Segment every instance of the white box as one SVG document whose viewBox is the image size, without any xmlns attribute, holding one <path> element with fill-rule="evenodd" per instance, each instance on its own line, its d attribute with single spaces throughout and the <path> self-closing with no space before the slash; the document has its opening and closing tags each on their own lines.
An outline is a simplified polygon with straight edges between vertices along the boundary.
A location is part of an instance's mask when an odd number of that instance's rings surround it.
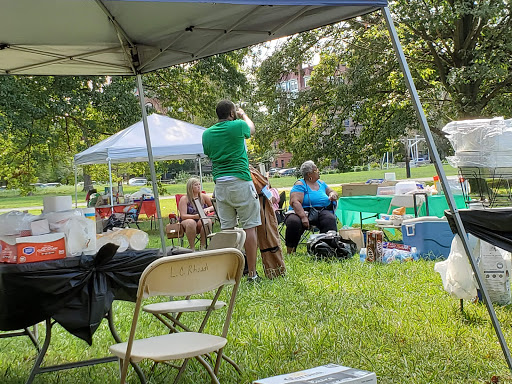
<svg viewBox="0 0 512 384">
<path fill-rule="evenodd" d="M 34 236 L 46 234 L 50 233 L 50 229 L 48 220 L 47 219 L 43 219 L 41 220 L 37 220 L 33 221 L 30 223 L 32 236 Z"/>
<path fill-rule="evenodd" d="M 280 384 L 289 383 L 312 384 L 322 383 L 323 384 L 377 384 L 377 379 L 375 373 L 363 370 L 346 367 L 334 364 L 328 364 L 326 365 L 317 367 L 301 371 L 258 380 L 254 381 L 253 384 Z"/>
<path fill-rule="evenodd" d="M 511 300 L 510 277 L 510 255 L 505 251 L 491 244 L 481 240 L 480 243 L 480 255 L 479 266 L 483 276 L 485 285 L 492 303 L 504 305 L 510 304 Z"/>
</svg>

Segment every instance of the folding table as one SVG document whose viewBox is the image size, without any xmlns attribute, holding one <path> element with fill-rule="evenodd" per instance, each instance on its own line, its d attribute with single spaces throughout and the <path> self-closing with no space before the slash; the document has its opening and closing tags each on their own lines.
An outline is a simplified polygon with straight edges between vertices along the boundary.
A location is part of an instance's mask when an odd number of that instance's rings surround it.
<svg viewBox="0 0 512 384">
<path fill-rule="evenodd" d="M 92 337 L 104 317 L 108 318 L 110 331 L 116 342 L 120 342 L 112 320 L 112 304 L 114 300 L 135 301 L 139 279 L 146 266 L 158 258 L 160 249 L 152 249 L 116 253 L 117 247 L 110 243 L 101 248 L 97 255 L 65 258 L 59 260 L 22 264 L 0 264 L 0 331 L 11 331 L 25 329 L 42 321 L 46 321 L 46 335 L 44 343 L 40 351 L 36 338 L 31 338 L 39 353 L 26 383 L 31 383 L 37 374 L 101 363 L 116 361 L 116 357 L 107 357 L 46 367 L 40 367 L 50 343 L 53 324 L 58 323 L 72 334 L 92 345 Z M 145 381 L 142 373 L 136 366 L 141 382 Z M 6 335 L 20 335 L 26 332 L 13 332 Z"/>
</svg>

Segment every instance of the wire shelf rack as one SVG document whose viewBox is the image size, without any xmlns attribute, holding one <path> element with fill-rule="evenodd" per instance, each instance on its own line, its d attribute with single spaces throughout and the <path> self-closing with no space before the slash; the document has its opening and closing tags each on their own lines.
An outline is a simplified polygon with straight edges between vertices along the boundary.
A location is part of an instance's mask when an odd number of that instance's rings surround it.
<svg viewBox="0 0 512 384">
<path fill-rule="evenodd" d="M 469 206 L 476 203 L 481 204 L 486 207 L 507 207 L 512 206 L 512 167 L 498 167 L 494 168 L 484 167 L 459 167 L 458 172 L 460 177 L 469 182 L 470 187 L 470 191 L 463 189 L 463 192 L 466 203 Z"/>
</svg>

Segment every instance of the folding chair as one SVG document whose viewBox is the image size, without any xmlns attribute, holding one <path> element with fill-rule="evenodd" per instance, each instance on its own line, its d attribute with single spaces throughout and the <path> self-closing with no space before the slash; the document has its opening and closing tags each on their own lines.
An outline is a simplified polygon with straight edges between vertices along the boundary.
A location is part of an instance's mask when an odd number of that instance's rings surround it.
<svg viewBox="0 0 512 384">
<path fill-rule="evenodd" d="M 429 215 L 428 202 L 428 197 L 426 193 L 422 192 L 417 193 L 410 194 L 404 195 L 395 195 L 391 200 L 388 210 L 387 215 L 391 214 L 394 208 L 402 207 L 414 209 L 414 216 L 418 218 L 422 205 L 425 204 L 426 212 L 427 216 Z M 391 224 L 377 224 L 377 227 L 383 231 L 387 229 L 390 230 L 397 230 L 401 232 L 401 225 L 395 225 Z"/>
<path fill-rule="evenodd" d="M 199 198 L 195 198 L 193 202 L 196 209 L 199 215 L 202 225 L 202 227 L 206 237 L 206 245 L 208 248 L 208 238 L 209 236 L 212 232 L 212 224 L 213 226 L 212 220 L 213 218 L 206 215 L 204 211 L 203 207 Z M 196 241 L 201 238 L 200 237 L 200 232 L 196 237 Z"/>
<path fill-rule="evenodd" d="M 208 311 L 214 300 L 202 299 L 191 299 L 191 296 L 186 296 L 184 300 L 175 300 L 150 304 L 143 307 L 143 311 L 153 314 L 159 320 L 173 332 L 177 332 L 179 327 L 184 330 L 189 331 L 191 330 L 182 322 L 181 318 L 184 313 Z M 235 229 L 218 232 L 210 235 L 210 241 L 208 250 L 216 250 L 230 248 L 235 248 L 242 251 L 244 246 L 246 235 L 244 230 L 236 227 Z M 228 357 L 222 354 L 222 358 L 228 362 L 241 374 L 239 367 Z M 222 301 L 216 301 L 214 310 L 221 309 L 227 304 Z"/>
<path fill-rule="evenodd" d="M 109 351 L 120 358 L 121 374 L 121 384 L 125 383 L 129 363 L 148 359 L 158 362 L 165 362 L 177 360 L 183 360 L 181 366 L 175 366 L 179 370 L 174 382 L 176 383 L 183 373 L 189 360 L 194 357 L 205 367 L 213 382 L 219 384 L 217 376 L 222 359 L 223 349 L 227 342 L 226 338 L 232 315 L 236 296 L 242 274 L 244 262 L 243 254 L 238 249 L 229 248 L 217 250 L 197 252 L 160 258 L 149 265 L 145 270 L 140 278 L 132 324 L 128 341 L 111 346 Z M 156 296 L 185 296 L 205 293 L 206 292 L 215 292 L 214 297 L 207 307 L 205 316 L 198 331 L 173 332 L 168 334 L 140 339 L 135 338 L 137 326 L 143 299 Z M 229 297 L 229 302 L 220 336 L 203 332 L 212 311 L 216 308 L 218 299 L 223 289 L 226 285 L 233 285 L 233 290 L 226 290 Z M 214 369 L 202 355 L 217 353 Z M 171 330 L 173 326 L 169 324 Z"/>
<path fill-rule="evenodd" d="M 128 206 L 125 212 L 124 221 L 123 225 L 127 227 L 131 224 L 135 224 L 138 229 L 140 229 L 139 224 L 139 217 L 142 207 L 145 196 L 146 195 L 142 195 L 140 201 L 137 205 L 134 212 L 130 209 L 134 206 Z"/>
<path fill-rule="evenodd" d="M 287 211 L 288 207 L 287 201 L 286 198 L 286 191 L 282 191 L 279 195 L 279 201 L 278 206 L 279 208 L 275 211 L 276 217 L 278 224 L 278 231 L 282 240 L 284 240 L 284 237 L 283 230 L 285 226 L 284 222 L 286 218 L 286 216 L 285 212 Z"/>
</svg>

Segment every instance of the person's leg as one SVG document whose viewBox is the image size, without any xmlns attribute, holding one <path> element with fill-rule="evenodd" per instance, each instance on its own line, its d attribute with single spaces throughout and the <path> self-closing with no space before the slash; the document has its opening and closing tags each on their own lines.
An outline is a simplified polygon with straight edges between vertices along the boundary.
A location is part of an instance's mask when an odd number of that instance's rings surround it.
<svg viewBox="0 0 512 384">
<path fill-rule="evenodd" d="M 248 275 L 249 280 L 257 276 L 256 268 L 257 254 L 257 232 L 256 227 L 261 226 L 260 205 L 258 195 L 252 182 L 240 180 L 233 184 L 230 193 L 230 201 L 236 210 L 239 218 L 239 224 L 244 230 L 246 234 L 245 249 L 247 259 Z"/>
<path fill-rule="evenodd" d="M 331 230 L 336 231 L 337 231 L 336 218 L 333 212 L 325 209 L 319 212 L 319 219 L 316 225 L 320 231 L 321 233 L 325 233 Z"/>
<path fill-rule="evenodd" d="M 285 243 L 287 247 L 287 253 L 295 252 L 297 246 L 305 229 L 302 224 L 300 217 L 294 213 L 292 213 L 287 215 L 285 222 L 286 227 L 285 236 Z"/>
<path fill-rule="evenodd" d="M 245 250 L 247 258 L 248 270 L 248 277 L 253 277 L 257 275 L 256 271 L 257 251 L 257 236 L 256 227 L 245 229 L 244 230 L 246 234 L 245 246 Z"/>
<path fill-rule="evenodd" d="M 190 249 L 195 250 L 195 241 L 197 224 L 195 220 L 191 219 L 186 219 L 181 222 L 188 240 Z"/>
</svg>

